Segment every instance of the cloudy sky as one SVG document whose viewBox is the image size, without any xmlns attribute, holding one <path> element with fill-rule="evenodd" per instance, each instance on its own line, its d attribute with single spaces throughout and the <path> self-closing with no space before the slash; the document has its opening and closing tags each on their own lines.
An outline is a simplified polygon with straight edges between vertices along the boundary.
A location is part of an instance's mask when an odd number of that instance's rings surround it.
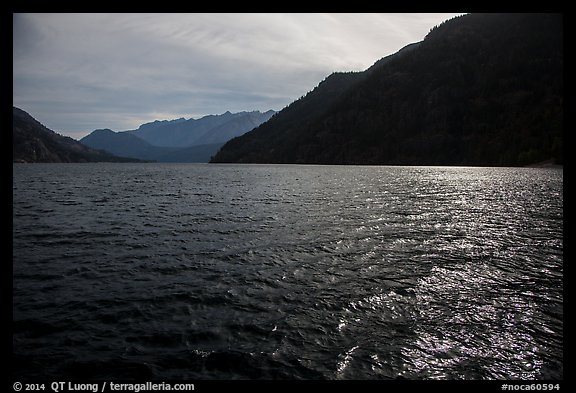
<svg viewBox="0 0 576 393">
<path fill-rule="evenodd" d="M 460 13 L 417 14 L 13 14 L 13 104 L 26 111 L 50 129 L 77 139 L 98 128 L 108 128 L 118 131 L 133 129 L 144 123 L 159 119 L 198 118 L 208 114 L 256 110 L 279 110 L 314 88 L 323 79 L 334 71 L 363 71 L 379 59 L 423 38 L 433 26 Z"/>
</svg>

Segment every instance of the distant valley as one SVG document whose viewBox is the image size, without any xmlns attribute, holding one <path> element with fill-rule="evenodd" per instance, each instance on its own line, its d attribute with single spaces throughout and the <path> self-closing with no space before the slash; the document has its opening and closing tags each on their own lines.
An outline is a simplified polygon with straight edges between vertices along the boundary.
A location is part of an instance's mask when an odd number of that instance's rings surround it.
<svg viewBox="0 0 576 393">
<path fill-rule="evenodd" d="M 240 136 L 270 119 L 277 112 L 270 110 L 263 113 L 259 111 L 232 113 L 228 111 L 220 115 L 210 115 L 197 119 L 183 119 L 156 121 L 141 125 L 138 129 L 118 132 L 107 129 L 96 130 L 79 141 L 90 148 L 103 150 L 112 154 L 125 157 L 163 162 L 208 162 L 225 143 L 235 137 Z"/>
<path fill-rule="evenodd" d="M 563 16 L 559 14 L 468 14 L 446 21 L 431 29 L 423 41 L 408 45 L 396 53 L 382 58 L 363 72 L 336 72 L 328 76 L 307 94 L 279 111 L 226 113 L 194 119 L 159 120 L 141 125 L 138 129 L 116 132 L 109 129 L 95 130 L 78 142 L 50 131 L 23 111 L 14 107 L 13 134 L 13 161 L 18 162 L 76 162 L 136 160 L 167 162 L 258 163 L 331 164 L 348 165 L 419 165 L 516 166 L 561 165 L 563 161 Z"/>
</svg>

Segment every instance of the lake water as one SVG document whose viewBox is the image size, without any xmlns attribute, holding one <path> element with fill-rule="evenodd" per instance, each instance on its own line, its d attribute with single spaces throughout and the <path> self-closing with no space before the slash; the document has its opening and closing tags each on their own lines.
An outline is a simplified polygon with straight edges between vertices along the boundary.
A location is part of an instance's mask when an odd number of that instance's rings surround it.
<svg viewBox="0 0 576 393">
<path fill-rule="evenodd" d="M 171 164 L 14 164 L 13 169 L 13 374 L 14 378 L 56 378 L 239 379 L 563 379 L 563 169 Z"/>
</svg>

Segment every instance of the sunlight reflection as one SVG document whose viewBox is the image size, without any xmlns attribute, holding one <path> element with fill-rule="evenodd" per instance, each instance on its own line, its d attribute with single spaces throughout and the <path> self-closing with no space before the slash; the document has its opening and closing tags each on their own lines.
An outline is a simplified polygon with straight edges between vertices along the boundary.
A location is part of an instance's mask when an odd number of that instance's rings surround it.
<svg viewBox="0 0 576 393">
<path fill-rule="evenodd" d="M 502 272 L 490 267 L 486 264 L 468 264 L 461 269 L 433 268 L 431 275 L 420 280 L 416 289 L 416 304 L 418 323 L 415 330 L 417 337 L 413 345 L 403 349 L 406 365 L 403 375 L 407 377 L 420 377 L 436 379 L 485 378 L 514 379 L 536 379 L 543 362 L 539 355 L 540 348 L 526 326 L 534 323 L 534 315 L 537 311 L 536 306 L 525 297 L 513 295 L 506 285 L 506 278 Z M 469 375 L 467 364 L 474 364 L 473 369 L 484 371 L 477 375 Z"/>
<path fill-rule="evenodd" d="M 352 359 L 352 355 L 355 350 L 359 348 L 359 346 L 354 346 L 344 354 L 339 355 L 339 360 L 337 366 L 337 376 L 341 376 L 341 375 L 348 366 L 350 363 Z"/>
</svg>

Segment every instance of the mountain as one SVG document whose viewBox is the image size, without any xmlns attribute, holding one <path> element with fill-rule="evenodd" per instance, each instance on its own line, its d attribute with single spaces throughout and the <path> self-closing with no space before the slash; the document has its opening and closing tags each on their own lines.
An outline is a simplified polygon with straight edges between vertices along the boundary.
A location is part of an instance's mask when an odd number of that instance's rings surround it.
<svg viewBox="0 0 576 393">
<path fill-rule="evenodd" d="M 277 112 L 270 110 L 263 113 L 257 111 L 236 113 L 225 122 L 213 128 L 201 137 L 195 140 L 194 145 L 223 144 L 233 138 L 242 135 L 258 126 L 272 117 Z"/>
<path fill-rule="evenodd" d="M 126 131 L 144 140 L 154 146 L 167 147 L 186 147 L 194 145 L 196 140 L 200 138 L 212 129 L 230 120 L 232 115 L 229 111 L 221 115 L 210 115 L 197 119 L 192 119 L 174 122 L 158 122 L 148 123 L 141 126 L 136 130 Z"/>
<path fill-rule="evenodd" d="M 364 72 L 331 74 L 306 96 L 294 102 L 259 127 L 226 143 L 211 162 L 423 165 L 521 166 L 551 159 L 562 164 L 563 122 L 563 19 L 562 14 L 468 14 L 447 21 L 432 29 L 422 42 L 410 45 L 393 55 L 385 57 Z"/>
<path fill-rule="evenodd" d="M 27 163 L 40 162 L 133 162 L 137 160 L 114 156 L 108 153 L 90 148 L 69 137 L 63 136 L 45 127 L 26 112 L 13 106 L 13 162 Z"/>
<path fill-rule="evenodd" d="M 128 132 L 139 137 L 154 146 L 167 147 L 176 147 L 180 148 L 196 145 L 219 143 L 225 142 L 234 137 L 239 136 L 266 121 L 276 112 L 270 111 L 262 113 L 258 111 L 233 113 L 228 111 L 220 115 L 210 115 L 197 119 L 170 121 L 148 123 L 139 127 L 137 130 L 129 131 Z"/>
<path fill-rule="evenodd" d="M 168 154 L 177 149 L 166 147 L 162 147 L 154 146 L 142 139 L 128 132 L 115 132 L 109 129 L 100 129 L 94 131 L 80 140 L 81 143 L 92 148 L 106 151 L 112 154 L 128 157 L 132 157 L 147 160 L 152 160 L 156 161 L 161 156 Z"/>
<path fill-rule="evenodd" d="M 175 125 L 179 123 L 185 122 L 187 120 L 184 118 L 178 118 L 180 119 L 168 120 L 156 120 L 152 122 L 141 125 L 138 130 L 142 133 L 146 133 L 152 130 L 163 126 L 170 125 Z"/>
<path fill-rule="evenodd" d="M 210 115 L 197 119 L 184 119 L 156 121 L 142 125 L 136 130 L 116 132 L 109 130 L 96 130 L 79 141 L 85 145 L 93 148 L 102 149 L 114 154 L 141 159 L 168 162 L 208 162 L 225 142 L 250 130 L 271 118 L 276 112 L 271 110 L 263 113 L 258 111 L 234 113 L 226 112 L 221 115 Z"/>
</svg>

